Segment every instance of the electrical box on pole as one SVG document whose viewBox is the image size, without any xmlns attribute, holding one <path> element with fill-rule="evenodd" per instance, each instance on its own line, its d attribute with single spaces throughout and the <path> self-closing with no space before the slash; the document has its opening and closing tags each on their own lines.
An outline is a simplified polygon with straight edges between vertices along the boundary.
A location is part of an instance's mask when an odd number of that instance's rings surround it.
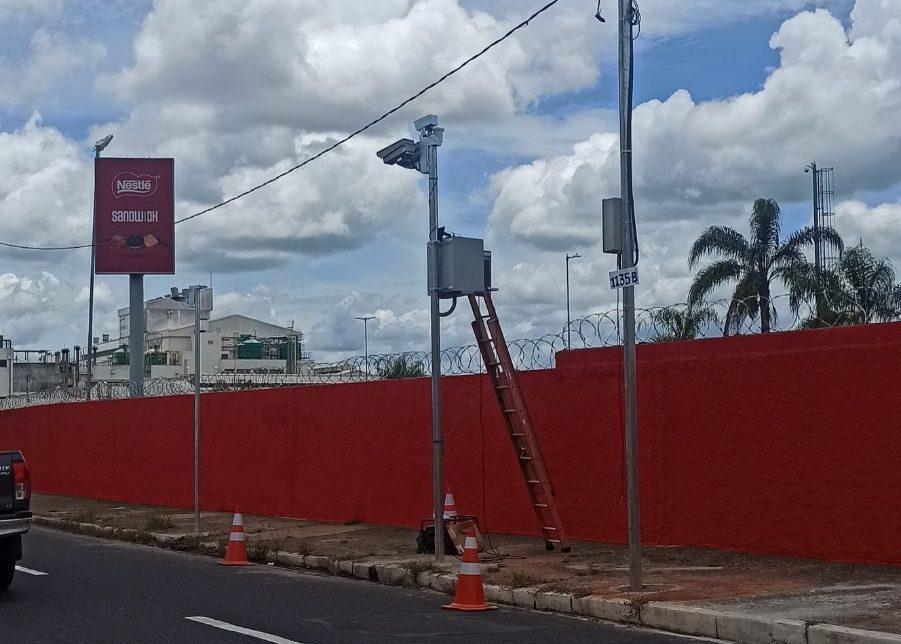
<svg viewBox="0 0 901 644">
<path fill-rule="evenodd" d="M 445 299 L 469 295 L 482 295 L 490 285 L 490 253 L 485 252 L 483 239 L 454 236 L 441 239 L 438 244 L 439 280 L 438 290 L 440 298 Z"/>
<path fill-rule="evenodd" d="M 609 254 L 622 254 L 624 249 L 624 230 L 622 198 L 609 198 L 602 200 L 602 228 L 603 252 Z"/>
</svg>

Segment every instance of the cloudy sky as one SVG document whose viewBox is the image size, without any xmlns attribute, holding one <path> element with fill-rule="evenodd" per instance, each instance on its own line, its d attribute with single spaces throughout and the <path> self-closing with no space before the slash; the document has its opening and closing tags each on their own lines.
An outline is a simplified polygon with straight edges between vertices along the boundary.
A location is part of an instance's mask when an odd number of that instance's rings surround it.
<svg viewBox="0 0 901 644">
<path fill-rule="evenodd" d="M 449 231 L 483 238 L 494 253 L 496 300 L 509 339 L 559 331 L 565 323 L 565 253 L 582 253 L 571 265 L 573 317 L 614 308 L 615 296 L 605 286 L 615 258 L 600 253 L 600 199 L 618 194 L 615 2 L 601 0 L 608 23 L 594 20 L 595 0 L 563 0 L 489 54 L 373 130 L 262 191 L 177 227 L 177 275 L 145 278 L 145 295 L 161 295 L 174 285 L 213 282 L 217 315 L 237 312 L 301 329 L 314 359 L 362 352 L 362 327 L 353 316 L 376 315 L 368 327 L 371 352 L 426 349 L 428 342 L 428 299 L 425 293 L 426 193 L 418 173 L 381 165 L 374 152 L 398 137 L 412 135 L 412 119 L 436 112 L 447 132 L 440 153 L 440 218 Z M 291 167 L 419 90 L 544 4 L 541 0 L 386 0 L 375 2 L 292 0 L 155 0 L 0 0 L 0 241 L 37 246 L 81 244 L 90 241 L 93 142 L 113 132 L 109 156 L 173 156 L 176 160 L 178 218 L 199 211 Z M 635 196 L 642 255 L 639 306 L 684 302 L 691 277 L 685 258 L 691 241 L 708 224 L 728 224 L 743 230 L 754 197 L 774 197 L 782 205 L 788 230 L 809 220 L 810 179 L 802 170 L 812 160 L 835 169 L 837 226 L 850 242 L 860 239 L 901 268 L 901 9 L 899 0 L 640 0 L 643 27 L 636 45 Z M 19 348 L 57 348 L 85 343 L 89 251 L 46 252 L 5 249 L 0 251 L 0 332 Z M 95 334 L 118 331 L 116 309 L 127 305 L 127 276 L 100 276 L 97 280 Z M 470 343 L 465 308 L 444 323 L 444 345 Z"/>
</svg>

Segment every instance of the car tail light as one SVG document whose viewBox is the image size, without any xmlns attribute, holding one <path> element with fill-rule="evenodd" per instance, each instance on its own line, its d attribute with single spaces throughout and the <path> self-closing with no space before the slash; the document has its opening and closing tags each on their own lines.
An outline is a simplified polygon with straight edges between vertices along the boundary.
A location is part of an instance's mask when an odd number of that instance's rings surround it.
<svg viewBox="0 0 901 644">
<path fill-rule="evenodd" d="M 30 477 L 27 465 L 23 462 L 13 462 L 13 470 L 15 489 L 15 501 L 21 501 L 30 498 Z"/>
</svg>

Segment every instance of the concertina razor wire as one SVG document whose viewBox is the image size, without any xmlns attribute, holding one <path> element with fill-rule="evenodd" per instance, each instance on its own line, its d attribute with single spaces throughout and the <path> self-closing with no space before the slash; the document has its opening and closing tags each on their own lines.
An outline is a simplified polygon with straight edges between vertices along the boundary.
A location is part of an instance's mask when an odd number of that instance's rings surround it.
<svg viewBox="0 0 901 644">
<path fill-rule="evenodd" d="M 222 373 L 201 375 L 201 389 L 204 393 L 261 388 L 330 384 L 423 377 L 431 375 L 430 352 L 417 351 L 363 356 L 355 356 L 329 363 L 300 362 L 297 373 Z M 760 333 L 760 301 L 752 298 L 744 301 L 724 299 L 709 302 L 636 309 L 636 342 L 641 343 L 674 341 Z M 853 294 L 844 294 L 837 298 L 822 297 L 819 305 L 802 302 L 793 307 L 788 294 L 772 297 L 770 303 L 770 331 L 789 331 L 901 320 L 901 293 L 866 292 L 859 290 Z M 567 349 L 567 339 L 571 338 L 571 350 L 619 346 L 622 342 L 620 311 L 615 310 L 573 319 L 568 334 L 565 323 L 559 332 L 532 339 L 519 339 L 508 342 L 510 355 L 516 369 L 523 371 L 554 368 L 556 353 Z M 92 399 L 103 400 L 193 394 L 195 385 L 191 375 L 175 378 L 150 378 L 139 388 L 128 382 L 99 381 L 92 385 Z M 0 410 L 50 404 L 85 402 L 84 384 L 0 398 Z M 441 353 L 441 373 L 448 376 L 484 373 L 484 366 L 477 344 L 444 348 Z"/>
</svg>

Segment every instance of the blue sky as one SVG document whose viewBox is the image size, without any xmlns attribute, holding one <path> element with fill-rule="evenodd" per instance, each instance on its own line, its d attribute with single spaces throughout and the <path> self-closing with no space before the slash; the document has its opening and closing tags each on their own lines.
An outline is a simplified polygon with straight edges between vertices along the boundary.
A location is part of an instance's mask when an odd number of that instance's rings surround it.
<svg viewBox="0 0 901 644">
<path fill-rule="evenodd" d="M 286 178 L 278 187 L 184 225 L 179 232 L 177 276 L 146 278 L 147 296 L 164 293 L 172 284 L 215 281 L 218 315 L 236 311 L 281 323 L 294 319 L 308 333 L 310 350 L 331 356 L 356 350 L 355 314 L 377 314 L 369 339 L 377 351 L 417 347 L 426 338 L 424 280 L 425 199 L 423 182 L 411 174 L 380 166 L 373 154 L 387 140 L 412 133 L 409 121 L 425 112 L 438 112 L 447 131 L 440 164 L 441 223 L 461 234 L 485 237 L 493 251 L 510 334 L 557 330 L 561 315 L 560 273 L 563 253 L 579 250 L 584 258 L 574 271 L 574 310 L 584 315 L 611 307 L 614 299 L 601 285 L 612 260 L 597 251 L 600 199 L 617 191 L 615 22 L 596 23 L 590 1 L 564 0 L 478 63 L 343 152 Z M 507 1 L 397 0 L 349 12 L 338 3 L 312 10 L 301 2 L 113 3 L 45 1 L 32 10 L 0 7 L 0 93 L 0 134 L 14 153 L 0 157 L 0 170 L 23 179 L 0 188 L 0 240 L 45 245 L 58 238 L 77 243 L 86 235 L 75 212 L 89 213 L 90 144 L 106 132 L 116 132 L 110 155 L 175 155 L 181 216 L 211 204 L 196 195 L 224 198 L 302 159 L 325 139 L 345 133 L 425 84 L 527 13 L 524 3 Z M 774 196 L 783 206 L 787 230 L 809 221 L 809 180 L 802 167 L 813 158 L 836 167 L 836 183 L 842 232 L 874 239 L 878 252 L 895 257 L 891 236 L 901 180 L 891 174 L 892 150 L 865 153 L 899 137 L 893 92 L 880 96 L 875 78 L 893 76 L 871 53 L 899 47 L 889 25 L 901 11 L 885 0 L 723 2 L 644 0 L 642 34 L 636 44 L 636 199 L 648 277 L 640 301 L 645 307 L 683 301 L 691 278 L 685 260 L 688 244 L 706 226 L 722 222 L 742 230 L 754 196 Z M 0 330 L 29 344 L 74 345 L 80 340 L 86 269 L 83 251 L 53 257 L 5 252 L 7 315 L 0 314 Z M 115 328 L 115 310 L 127 301 L 125 278 L 104 277 L 97 288 L 100 326 Z M 419 50 L 388 45 L 442 23 L 442 38 L 426 38 Z M 15 189 L 46 166 L 57 191 Z M 468 341 L 465 319 L 447 321 L 449 343 Z M 44 223 L 47 211 L 62 207 L 70 213 L 62 227 Z M 259 229 L 259 247 L 241 246 L 238 231 Z M 49 300 L 58 311 L 55 322 L 33 323 Z M 818 93 L 838 76 L 831 113 Z M 296 241 L 296 252 L 285 252 L 284 235 Z M 850 122 L 859 123 L 861 137 L 847 131 Z"/>
</svg>

